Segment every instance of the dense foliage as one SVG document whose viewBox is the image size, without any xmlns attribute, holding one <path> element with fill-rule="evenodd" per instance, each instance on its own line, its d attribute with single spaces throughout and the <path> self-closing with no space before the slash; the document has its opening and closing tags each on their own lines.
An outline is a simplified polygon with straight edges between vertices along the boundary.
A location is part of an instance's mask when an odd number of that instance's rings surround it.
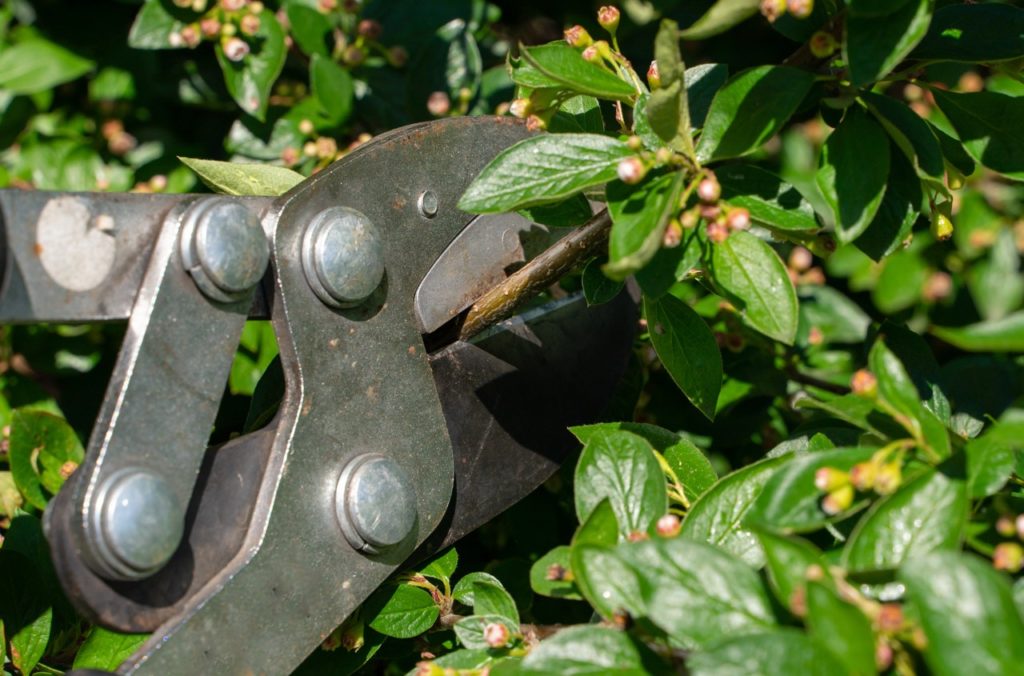
<svg viewBox="0 0 1024 676">
<path fill-rule="evenodd" d="M 1013 3 L 930 0 L 629 0 L 620 10 L 574 3 L 552 18 L 553 8 L 464 2 L 161 0 L 104 4 L 17 1 L 0 12 L 0 186 L 157 191 L 198 190 L 196 175 L 221 192 L 277 193 L 383 129 L 435 116 L 508 112 L 539 133 L 501 153 L 469 187 L 459 206 L 474 213 L 520 210 L 554 228 L 571 229 L 589 218 L 586 198 L 605 201 L 612 218 L 607 255 L 581 264 L 561 285 L 596 304 L 610 300 L 633 278 L 643 293 L 643 320 L 632 365 L 606 421 L 573 429 L 582 452 L 535 494 L 461 544 L 382 587 L 302 665 L 301 673 L 608 673 L 1014 673 L 1024 661 L 1024 361 L 1024 188 L 1024 11 Z M 118 327 L 6 328 L 2 356 L 4 448 L 0 452 L 0 616 L 5 670 L 56 674 L 72 665 L 114 668 L 144 639 L 87 626 L 63 599 L 49 563 L 38 516 L 76 466 L 118 343 Z M 213 439 L 225 439 L 266 414 L 249 410 L 251 394 L 277 352 L 269 326 L 251 321 L 243 336 Z M 190 160 L 182 167 L 175 155 L 263 163 L 257 167 Z"/>
</svg>

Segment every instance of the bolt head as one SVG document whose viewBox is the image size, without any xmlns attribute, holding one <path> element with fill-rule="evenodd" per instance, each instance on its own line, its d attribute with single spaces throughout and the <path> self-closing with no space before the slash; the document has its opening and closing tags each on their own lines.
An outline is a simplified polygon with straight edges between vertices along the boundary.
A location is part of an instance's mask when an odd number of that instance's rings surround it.
<svg viewBox="0 0 1024 676">
<path fill-rule="evenodd" d="M 243 299 L 264 275 L 269 263 L 269 244 L 256 214 L 243 204 L 227 198 L 213 198 L 199 203 L 186 212 L 182 233 L 182 256 L 184 264 L 204 294 L 220 302 L 233 302 Z"/>
<path fill-rule="evenodd" d="M 405 471 L 392 459 L 378 454 L 366 454 L 353 459 L 344 469 L 338 483 L 335 498 L 336 515 L 343 534 L 355 548 L 368 553 L 379 553 L 380 550 L 400 544 L 413 532 L 417 520 L 416 497 L 413 485 Z"/>
<path fill-rule="evenodd" d="M 93 516 L 94 526 L 91 538 L 102 574 L 117 579 L 141 579 L 159 570 L 174 554 L 182 538 L 184 527 L 184 512 L 169 484 L 161 477 L 141 469 L 124 469 L 111 476 L 99 490 Z"/>
<path fill-rule="evenodd" d="M 385 271 L 382 239 L 373 223 L 361 212 L 347 207 L 332 207 L 322 212 L 310 223 L 305 232 L 302 250 L 303 264 L 308 283 L 319 298 L 329 306 L 340 308 L 355 306 L 369 297 L 381 283 Z"/>
<path fill-rule="evenodd" d="M 439 206 L 438 198 L 435 192 L 428 190 L 420 194 L 418 201 L 418 206 L 421 214 L 427 218 L 432 218 L 436 216 L 438 212 Z"/>
</svg>

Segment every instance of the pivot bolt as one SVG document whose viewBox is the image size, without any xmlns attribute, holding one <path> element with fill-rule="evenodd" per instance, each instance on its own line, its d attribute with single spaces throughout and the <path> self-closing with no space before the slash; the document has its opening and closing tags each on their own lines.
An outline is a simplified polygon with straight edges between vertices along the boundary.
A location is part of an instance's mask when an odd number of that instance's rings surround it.
<svg viewBox="0 0 1024 676">
<path fill-rule="evenodd" d="M 244 299 L 250 291 L 263 278 L 269 262 L 269 244 L 256 214 L 239 201 L 221 197 L 201 200 L 190 208 L 184 216 L 181 237 L 181 254 L 184 265 L 201 291 L 211 299 L 221 302 L 236 302 Z"/>
<path fill-rule="evenodd" d="M 433 191 L 427 190 L 420 194 L 418 201 L 418 207 L 421 215 L 429 219 L 437 215 L 439 207 L 438 197 Z"/>
<path fill-rule="evenodd" d="M 99 488 L 94 506 L 90 513 L 88 536 L 98 573 L 112 579 L 135 580 L 147 577 L 161 568 L 176 551 L 184 532 L 184 512 L 170 486 L 164 479 L 146 470 L 135 468 L 126 468 L 114 473 Z"/>
<path fill-rule="evenodd" d="M 332 207 L 321 212 L 308 225 L 303 236 L 302 259 L 305 274 L 310 287 L 325 304 L 337 308 L 352 307 L 367 299 L 379 286 L 384 276 L 384 260 L 382 240 L 375 226 L 363 213 L 347 207 Z"/>
<path fill-rule="evenodd" d="M 397 545 L 406 539 L 414 530 L 417 519 L 415 491 L 407 475 L 398 464 L 388 457 L 378 454 L 365 454 L 355 458 L 346 465 L 338 481 L 335 497 L 335 511 L 342 533 L 355 549 L 371 554 L 377 554 L 383 549 Z"/>
</svg>

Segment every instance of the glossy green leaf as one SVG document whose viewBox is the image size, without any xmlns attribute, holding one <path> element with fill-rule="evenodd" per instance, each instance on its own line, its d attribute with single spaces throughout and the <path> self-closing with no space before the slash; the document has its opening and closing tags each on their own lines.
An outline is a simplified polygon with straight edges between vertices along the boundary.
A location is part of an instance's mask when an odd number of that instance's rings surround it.
<svg viewBox="0 0 1024 676">
<path fill-rule="evenodd" d="M 830 586 L 819 582 L 809 582 L 806 587 L 807 625 L 810 636 L 831 651 L 844 665 L 846 673 L 852 676 L 873 676 L 877 673 L 875 663 L 875 636 L 871 622 L 860 609 L 840 598 Z"/>
<path fill-rule="evenodd" d="M 829 286 L 808 286 L 800 287 L 800 316 L 801 328 L 799 332 L 803 336 L 804 326 L 809 332 L 812 327 L 820 332 L 825 343 L 858 343 L 865 339 L 871 320 L 861 307 L 845 295 Z"/>
<path fill-rule="evenodd" d="M 584 60 L 580 52 L 563 41 L 532 47 L 522 47 L 520 58 L 548 80 L 560 87 L 574 92 L 611 100 L 628 101 L 636 96 L 637 92 L 632 85 L 597 65 Z M 514 81 L 525 86 L 534 86 L 517 78 L 517 70 L 513 69 L 512 76 Z"/>
<path fill-rule="evenodd" d="M 932 672 L 941 676 L 951 676 L 963 674 L 1015 674 L 1024 662 L 1024 643 L 1018 639 L 1024 634 L 1024 622 L 1014 603 L 1010 582 L 1004 575 L 993 570 L 990 563 L 969 555 L 953 552 L 936 552 L 925 557 L 912 560 L 901 569 L 899 577 L 906 587 L 909 600 L 920 610 L 920 622 L 929 642 L 923 654 Z"/>
<path fill-rule="evenodd" d="M 491 574 L 477 571 L 470 573 L 460 578 L 458 582 L 452 590 L 452 597 L 457 601 L 466 605 L 471 606 L 475 606 L 475 585 L 479 582 L 489 583 L 499 587 L 504 588 L 500 580 Z"/>
<path fill-rule="evenodd" d="M 231 195 L 275 196 L 283 194 L 303 181 L 305 177 L 290 169 L 272 165 L 225 162 L 182 157 L 180 160 L 197 174 L 215 192 Z"/>
<path fill-rule="evenodd" d="M 494 615 L 502 617 L 509 621 L 514 628 L 518 631 L 519 614 L 515 602 L 509 592 L 499 583 L 484 579 L 473 582 L 473 603 L 474 613 L 480 615 Z"/>
<path fill-rule="evenodd" d="M 448 580 L 453 576 L 458 564 L 458 553 L 455 548 L 451 548 L 436 556 L 425 565 L 421 566 L 418 571 L 423 576 L 439 580 Z"/>
<path fill-rule="evenodd" d="M 92 669 L 113 672 L 133 653 L 142 645 L 149 636 L 148 634 L 123 634 L 96 626 L 90 632 L 87 638 L 75 656 L 73 667 L 77 669 Z"/>
<path fill-rule="evenodd" d="M 755 150 L 782 128 L 810 90 L 814 80 L 813 75 L 805 71 L 783 66 L 760 66 L 739 73 L 719 89 L 710 107 L 697 148 L 698 159 L 703 163 L 745 155 Z"/>
<path fill-rule="evenodd" d="M 887 314 L 894 314 L 911 307 L 920 301 L 923 289 L 930 273 L 926 261 L 915 251 L 898 251 L 883 261 L 877 282 L 872 292 L 872 300 L 880 311 Z"/>
<path fill-rule="evenodd" d="M 528 653 L 517 672 L 522 673 L 562 674 L 566 676 L 596 676 L 600 674 L 608 674 L 620 676 L 642 676 L 648 673 L 644 666 L 639 650 L 627 634 L 610 628 L 597 626 L 568 627 L 542 642 Z"/>
<path fill-rule="evenodd" d="M 472 213 L 496 213 L 559 201 L 589 187 L 605 183 L 616 177 L 617 166 L 621 160 L 634 154 L 625 143 L 603 136 L 591 134 L 543 134 L 523 140 L 501 152 L 473 181 L 459 201 L 459 208 Z"/>
<path fill-rule="evenodd" d="M 851 78 L 854 84 L 861 85 L 876 81 L 889 73 L 906 58 L 927 33 L 936 0 L 911 0 L 898 10 L 883 17 L 863 16 L 851 14 L 847 19 L 845 27 L 844 56 L 849 65 Z"/>
<path fill-rule="evenodd" d="M 61 84 L 77 79 L 94 68 L 94 62 L 84 58 L 51 41 L 38 37 L 33 37 L 12 45 L 6 45 L 0 52 L 0 89 L 5 89 L 16 94 L 30 94 L 47 91 Z"/>
<path fill-rule="evenodd" d="M 927 34 L 910 56 L 916 59 L 985 63 L 989 63 L 1019 58 L 1024 52 L 1024 9 L 1007 4 L 986 3 L 982 4 L 953 4 L 937 9 Z"/>
<path fill-rule="evenodd" d="M 776 597 L 782 604 L 791 609 L 799 602 L 801 590 L 807 588 L 807 570 L 813 566 L 819 566 L 824 572 L 827 568 L 823 563 L 821 551 L 811 543 L 801 538 L 783 536 L 767 531 L 759 531 L 756 536 L 764 551 L 764 556 L 769 582 Z"/>
<path fill-rule="evenodd" d="M 747 513 L 747 522 L 756 526 L 784 533 L 810 532 L 818 529 L 834 519 L 823 511 L 820 504 L 824 495 L 815 486 L 815 474 L 819 468 L 830 467 L 846 472 L 854 465 L 870 458 L 877 449 L 869 448 L 840 448 L 834 450 L 822 451 L 793 459 L 779 469 L 769 478 L 760 494 Z M 864 505 L 863 501 L 854 503 L 840 518 L 861 509 Z"/>
<path fill-rule="evenodd" d="M 439 616 L 439 609 L 429 593 L 423 589 L 404 584 L 386 586 L 373 593 L 363 607 L 363 612 L 369 626 L 379 633 L 396 638 L 411 638 L 423 633 L 432 626 Z"/>
<path fill-rule="evenodd" d="M 680 536 L 714 545 L 738 557 L 751 566 L 760 567 L 765 562 L 764 553 L 754 532 L 745 526 L 745 515 L 757 499 L 772 474 L 787 460 L 783 457 L 763 460 L 739 469 L 725 476 L 704 493 L 690 508 L 682 525 Z"/>
<path fill-rule="evenodd" d="M 903 153 L 912 161 L 921 175 L 941 180 L 945 171 L 942 150 L 938 140 L 927 123 L 907 106 L 888 96 L 867 92 L 863 96 L 871 111 Z"/>
<path fill-rule="evenodd" d="M 553 570 L 560 570 L 571 576 L 570 546 L 558 546 L 540 558 L 531 566 L 530 575 L 531 588 L 535 593 L 552 598 L 578 600 L 583 599 L 572 579 L 551 579 Z"/>
<path fill-rule="evenodd" d="M 1002 319 L 1021 306 L 1024 296 L 1024 278 L 1020 273 L 1020 253 L 1017 248 L 1014 235 L 1011 230 L 1003 228 L 999 230 L 994 243 L 985 258 L 974 263 L 966 272 L 966 281 L 972 297 L 984 320 L 995 321 Z"/>
<path fill-rule="evenodd" d="M 649 177 L 637 185 L 628 185 L 619 181 L 610 182 L 607 189 L 608 207 L 613 223 L 609 238 L 609 263 L 602 269 L 606 275 L 614 279 L 621 280 L 641 269 L 651 260 L 661 247 L 668 221 L 678 210 L 678 203 L 683 184 L 684 172 L 675 172 L 654 177 Z"/>
<path fill-rule="evenodd" d="M 576 509 L 579 520 L 584 521 L 602 499 L 608 498 L 618 521 L 620 532 L 624 537 L 636 531 L 646 532 L 654 521 L 666 513 L 668 509 L 664 475 L 648 442 L 640 436 L 624 431 L 600 431 L 591 436 L 582 453 L 576 468 L 574 481 Z"/>
<path fill-rule="evenodd" d="M 838 238 L 844 243 L 851 241 L 864 232 L 875 216 L 883 200 L 890 163 L 889 142 L 883 128 L 859 106 L 851 106 L 843 120 L 826 141 L 821 154 L 816 181 L 834 216 Z"/>
<path fill-rule="evenodd" d="M 81 443 L 72 428 L 61 418 L 46 412 L 18 409 L 12 414 L 10 435 L 9 462 L 14 482 L 28 503 L 39 509 L 45 509 L 50 495 L 56 494 L 71 470 L 83 461 L 84 453 Z"/>
<path fill-rule="evenodd" d="M 290 25 L 290 34 L 301 51 L 310 56 L 317 55 L 324 57 L 330 57 L 330 52 L 328 46 L 332 29 L 329 18 L 312 6 L 297 2 L 288 2 L 283 6 Z"/>
<path fill-rule="evenodd" d="M 875 503 L 860 521 L 843 549 L 843 566 L 852 571 L 895 569 L 909 559 L 942 549 L 957 549 L 963 536 L 969 505 L 965 482 L 949 478 L 938 471 L 931 470 L 907 483 L 894 493 Z"/>
<path fill-rule="evenodd" d="M 812 232 L 820 229 L 813 209 L 796 188 L 776 175 L 757 166 L 745 164 L 730 164 L 718 168 L 715 173 L 722 189 L 722 198 L 732 206 L 746 208 L 750 213 L 752 220 L 773 229 L 788 232 Z"/>
<path fill-rule="evenodd" d="M 719 63 L 708 63 L 687 68 L 685 74 L 685 87 L 688 99 L 688 107 L 691 125 L 695 129 L 703 126 L 714 97 L 728 79 L 728 65 Z"/>
<path fill-rule="evenodd" d="M 782 261 L 774 250 L 762 240 L 748 232 L 739 231 L 733 233 L 723 242 L 713 247 L 712 271 L 714 281 L 738 308 L 746 324 L 767 336 L 786 344 L 792 344 L 798 327 L 798 302 L 793 284 Z"/>
<path fill-rule="evenodd" d="M 891 166 L 883 200 L 875 216 L 861 235 L 854 242 L 856 247 L 876 261 L 899 255 L 910 235 L 914 225 L 920 217 L 924 196 L 921 179 L 910 161 L 901 153 L 890 150 Z M 916 297 L 922 285 L 902 287 L 897 289 L 897 296 Z M 890 294 L 878 294 L 882 299 L 888 300 Z"/>
<path fill-rule="evenodd" d="M 574 534 L 572 541 L 573 546 L 588 544 L 607 546 L 615 545 L 620 539 L 619 523 L 610 499 L 606 497 L 601 500 L 581 523 Z"/>
<path fill-rule="evenodd" d="M 259 15 L 260 23 L 259 29 L 253 37 L 254 45 L 251 52 L 238 62 L 228 59 L 220 43 L 216 44 L 216 53 L 228 92 L 242 110 L 260 120 L 265 118 L 270 92 L 283 68 L 287 55 L 284 30 L 272 11 L 266 9 Z"/>
<path fill-rule="evenodd" d="M 689 27 L 681 32 L 681 36 L 687 40 L 703 40 L 725 32 L 737 24 L 757 14 L 760 6 L 760 0 L 718 0 L 709 8 L 707 12 Z"/>
<path fill-rule="evenodd" d="M 172 44 L 171 35 L 179 32 L 184 27 L 184 23 L 168 12 L 161 0 L 145 0 L 131 27 L 128 37 L 128 46 L 138 49 L 158 49 L 185 48 L 184 44 Z"/>
<path fill-rule="evenodd" d="M 1024 129 L 1018 122 L 1024 118 L 1024 98 L 986 91 L 971 93 L 956 93 L 933 89 L 933 94 L 937 105 L 950 121 L 964 147 L 972 157 L 986 167 L 1016 180 L 1024 180 Z"/>
<path fill-rule="evenodd" d="M 611 279 L 604 274 L 602 268 L 606 263 L 608 259 L 594 258 L 585 266 L 581 275 L 581 283 L 588 306 L 592 306 L 606 303 L 617 297 L 624 287 L 624 281 Z"/>
<path fill-rule="evenodd" d="M 616 554 L 618 550 L 610 547 L 591 545 L 579 545 L 572 548 L 570 559 L 576 584 L 581 593 L 600 615 L 607 619 L 612 619 L 618 613 L 627 612 L 635 617 L 644 615 L 645 607 L 639 581 L 633 569 Z"/>
<path fill-rule="evenodd" d="M 555 119 L 568 120 L 581 132 L 588 133 L 602 133 L 606 130 L 599 100 L 593 96 L 579 95 L 573 97 L 562 103 Z M 556 131 L 550 127 L 550 131 Z"/>
<path fill-rule="evenodd" d="M 9 646 L 9 658 L 14 667 L 28 675 L 43 656 L 50 638 L 53 614 L 53 610 L 47 602 L 48 595 L 32 562 L 26 556 L 3 548 L 0 552 L 0 622 Z"/>
<path fill-rule="evenodd" d="M 967 482 L 969 497 L 977 499 L 993 495 L 1007 483 L 1016 468 L 1017 458 L 1013 443 L 1009 443 L 996 433 L 988 433 L 967 443 L 964 449 L 967 461 L 968 473 Z"/>
<path fill-rule="evenodd" d="M 694 676 L 738 676 L 755 672 L 770 676 L 784 676 L 794 674 L 805 676 L 834 676 L 845 672 L 844 665 L 825 647 L 801 632 L 790 629 L 781 629 L 771 632 L 729 637 L 712 648 L 695 654 L 687 662 L 688 672 Z"/>
<path fill-rule="evenodd" d="M 942 340 L 965 351 L 974 352 L 1017 352 L 1024 351 L 1024 312 L 1017 312 L 996 321 L 983 322 L 962 327 L 932 327 L 932 332 Z"/>
<path fill-rule="evenodd" d="M 310 62 L 310 79 L 313 95 L 319 103 L 320 107 L 332 124 L 340 124 L 348 118 L 352 110 L 354 99 L 354 87 L 352 78 L 349 72 L 329 58 L 314 53 Z"/>
<path fill-rule="evenodd" d="M 713 419 L 722 379 L 722 360 L 717 344 L 711 331 L 701 317 L 691 308 L 682 301 L 669 294 L 655 300 L 644 298 L 644 314 L 647 320 L 652 343 L 659 357 L 675 383 L 693 404 L 709 419 Z"/>
<path fill-rule="evenodd" d="M 475 614 L 458 621 L 453 628 L 458 641 L 466 648 L 473 649 L 486 649 L 490 647 L 484 637 L 485 628 L 492 624 L 501 624 L 505 626 L 510 635 L 518 631 L 518 625 L 511 623 L 505 616 L 489 614 Z"/>
</svg>

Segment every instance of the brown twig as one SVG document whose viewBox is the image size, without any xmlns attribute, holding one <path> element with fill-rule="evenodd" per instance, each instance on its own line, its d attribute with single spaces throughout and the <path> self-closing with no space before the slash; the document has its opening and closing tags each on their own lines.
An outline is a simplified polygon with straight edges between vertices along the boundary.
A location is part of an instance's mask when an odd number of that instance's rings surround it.
<svg viewBox="0 0 1024 676">
<path fill-rule="evenodd" d="M 459 340 L 465 340 L 512 314 L 516 308 L 559 279 L 582 261 L 593 255 L 606 243 L 611 225 L 611 219 L 607 209 L 603 209 L 582 226 L 563 238 L 482 296 L 471 306 L 459 334 Z"/>
</svg>

